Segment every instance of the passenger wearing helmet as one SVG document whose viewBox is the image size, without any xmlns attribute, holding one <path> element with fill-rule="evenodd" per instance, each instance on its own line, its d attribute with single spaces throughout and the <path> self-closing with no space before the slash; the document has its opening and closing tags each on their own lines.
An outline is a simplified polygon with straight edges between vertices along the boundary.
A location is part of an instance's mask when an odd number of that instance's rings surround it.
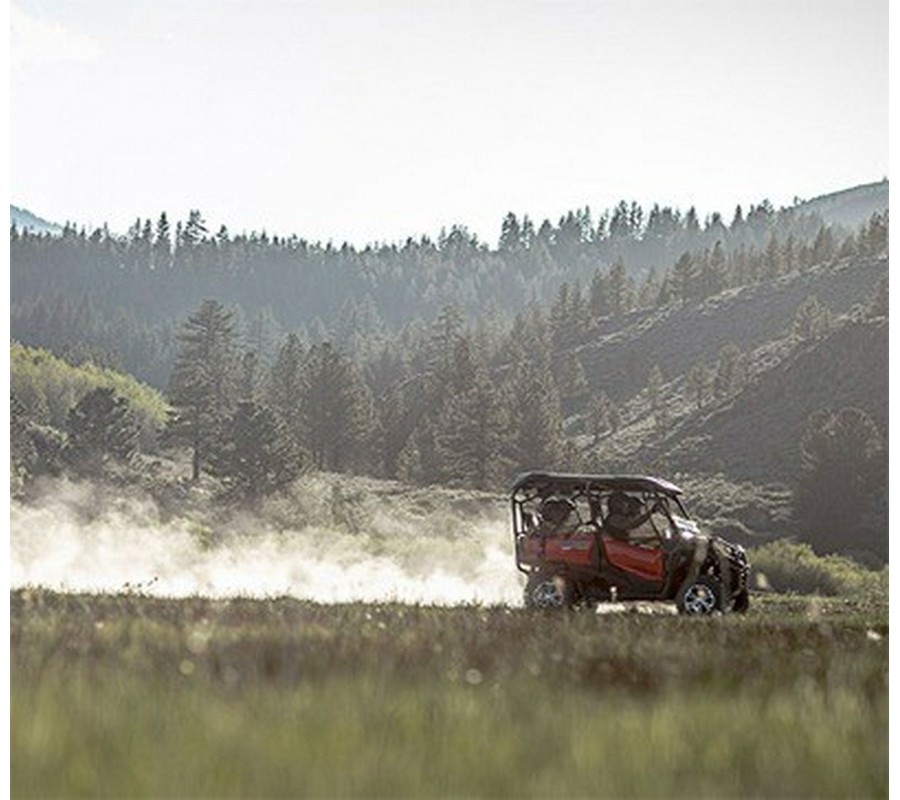
<svg viewBox="0 0 900 800">
<path fill-rule="evenodd" d="M 634 531 L 646 523 L 654 512 L 659 508 L 659 503 L 642 512 L 643 505 L 641 501 L 620 491 L 616 491 L 609 497 L 607 505 L 609 513 L 604 521 L 604 528 L 612 535 L 618 538 L 627 540 Z"/>
<path fill-rule="evenodd" d="M 577 513 L 574 504 L 567 498 L 550 497 L 543 500 L 539 509 L 540 522 L 535 533 L 539 535 L 545 535 L 576 527 L 578 523 Z"/>
</svg>

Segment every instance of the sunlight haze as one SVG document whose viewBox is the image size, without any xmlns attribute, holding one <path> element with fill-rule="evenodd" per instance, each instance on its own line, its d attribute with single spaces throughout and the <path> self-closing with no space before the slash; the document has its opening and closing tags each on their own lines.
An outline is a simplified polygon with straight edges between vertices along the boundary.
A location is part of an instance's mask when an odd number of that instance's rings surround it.
<svg viewBox="0 0 900 800">
<path fill-rule="evenodd" d="M 882 0 L 803 2 L 418 2 L 145 2 L 14 0 L 11 9 L 11 201 L 48 219 L 124 230 L 138 217 L 155 219 L 163 209 L 177 219 L 200 208 L 211 229 L 256 230 L 358 244 L 437 234 L 444 225 L 464 224 L 493 246 L 506 211 L 555 221 L 569 209 L 589 205 L 596 214 L 623 198 L 731 215 L 735 207 L 770 199 L 776 206 L 884 178 L 888 168 L 888 4 Z"/>
</svg>

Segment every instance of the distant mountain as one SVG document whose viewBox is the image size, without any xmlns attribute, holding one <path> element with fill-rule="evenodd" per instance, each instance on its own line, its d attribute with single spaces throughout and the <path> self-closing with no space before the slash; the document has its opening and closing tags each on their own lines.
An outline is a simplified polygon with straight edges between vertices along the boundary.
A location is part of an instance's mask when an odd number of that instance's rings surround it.
<svg viewBox="0 0 900 800">
<path fill-rule="evenodd" d="M 798 214 L 812 214 L 820 216 L 826 223 L 838 225 L 848 228 L 853 228 L 869 219 L 872 214 L 886 211 L 889 207 L 889 181 L 885 179 L 879 182 L 863 185 L 825 195 L 800 203 L 791 209 Z"/>
<path fill-rule="evenodd" d="M 20 229 L 29 229 L 37 233 L 49 233 L 54 235 L 62 233 L 62 226 L 39 217 L 30 211 L 10 204 L 10 224 L 15 226 Z"/>
</svg>

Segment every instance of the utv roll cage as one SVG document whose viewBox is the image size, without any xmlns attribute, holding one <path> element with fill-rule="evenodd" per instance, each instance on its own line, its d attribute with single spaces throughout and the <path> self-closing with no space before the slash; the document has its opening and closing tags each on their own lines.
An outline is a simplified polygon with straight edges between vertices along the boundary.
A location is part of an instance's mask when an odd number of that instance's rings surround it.
<svg viewBox="0 0 900 800">
<path fill-rule="evenodd" d="M 525 506 L 555 495 L 562 495 L 575 502 L 582 498 L 586 500 L 589 507 L 599 509 L 602 501 L 614 492 L 626 492 L 647 499 L 665 497 L 674 503 L 680 516 L 687 520 L 691 519 L 682 500 L 683 490 L 669 481 L 653 477 L 638 475 L 615 475 L 563 473 L 531 471 L 518 476 L 511 489 L 511 499 L 514 541 L 519 542 L 521 537 L 529 532 L 529 518 Z M 517 568 L 526 575 L 530 570 L 518 556 L 520 551 L 517 546 Z M 593 519 L 581 522 L 598 522 Z"/>
</svg>

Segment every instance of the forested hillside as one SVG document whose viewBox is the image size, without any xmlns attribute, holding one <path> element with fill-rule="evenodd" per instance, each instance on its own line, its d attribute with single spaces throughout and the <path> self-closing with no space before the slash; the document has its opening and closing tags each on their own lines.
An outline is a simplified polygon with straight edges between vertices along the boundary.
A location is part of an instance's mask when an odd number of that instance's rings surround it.
<svg viewBox="0 0 900 800">
<path fill-rule="evenodd" d="M 155 223 L 138 220 L 126 237 L 67 226 L 60 237 L 11 229 L 12 332 L 25 345 L 40 346 L 76 365 L 117 366 L 166 392 L 166 416 L 134 438 L 134 397 L 118 389 L 78 396 L 22 383 L 28 360 L 50 359 L 19 347 L 14 363 L 13 418 L 21 479 L 75 466 L 89 452 L 93 473 L 126 468 L 142 450 L 174 460 L 185 479 L 213 478 L 225 501 L 250 502 L 283 489 L 303 471 L 330 471 L 502 492 L 516 472 L 527 469 L 657 472 L 692 486 L 705 521 L 718 531 L 750 537 L 795 534 L 821 545 L 883 559 L 886 483 L 880 467 L 887 429 L 887 185 L 878 184 L 777 211 L 764 202 L 724 223 L 717 214 L 700 223 L 695 214 L 623 203 L 594 221 L 587 209 L 565 215 L 556 226 L 507 215 L 495 250 L 456 227 L 439 238 L 356 249 L 255 234 L 209 233 L 198 211 L 172 231 L 165 214 Z M 794 502 L 813 485 L 829 485 L 838 472 L 821 442 L 855 437 L 866 443 L 856 463 L 868 484 L 856 493 L 864 531 L 834 538 Z M 827 208 L 861 207 L 886 203 L 854 229 L 818 215 Z"/>
<path fill-rule="evenodd" d="M 212 232 L 199 210 L 173 224 L 164 212 L 155 220 L 139 218 L 124 236 L 104 228 L 88 231 L 69 223 L 59 236 L 11 226 L 11 325 L 14 338 L 78 358 L 102 359 L 165 389 L 178 325 L 207 297 L 234 308 L 246 346 L 263 358 L 272 358 L 283 335 L 296 331 L 307 343 L 328 339 L 350 351 L 369 350 L 406 328 L 430 324 L 445 306 L 454 305 L 468 321 L 487 320 L 502 327 L 530 303 L 548 304 L 563 284 L 589 308 L 592 317 L 666 305 L 672 299 L 710 296 L 725 288 L 776 278 L 782 272 L 828 260 L 847 243 L 849 228 L 818 215 L 825 200 L 776 211 L 766 200 L 744 211 L 738 206 L 728 222 L 716 212 L 701 222 L 692 208 L 686 212 L 656 205 L 649 209 L 624 201 L 595 218 L 587 207 L 565 214 L 556 225 L 510 214 L 501 222 L 498 247 L 492 248 L 458 225 L 433 240 L 425 236 L 398 244 L 375 244 L 361 248 L 257 232 L 232 234 L 224 225 Z M 881 213 L 887 209 L 887 185 L 850 190 L 844 204 L 857 197 Z"/>
</svg>

